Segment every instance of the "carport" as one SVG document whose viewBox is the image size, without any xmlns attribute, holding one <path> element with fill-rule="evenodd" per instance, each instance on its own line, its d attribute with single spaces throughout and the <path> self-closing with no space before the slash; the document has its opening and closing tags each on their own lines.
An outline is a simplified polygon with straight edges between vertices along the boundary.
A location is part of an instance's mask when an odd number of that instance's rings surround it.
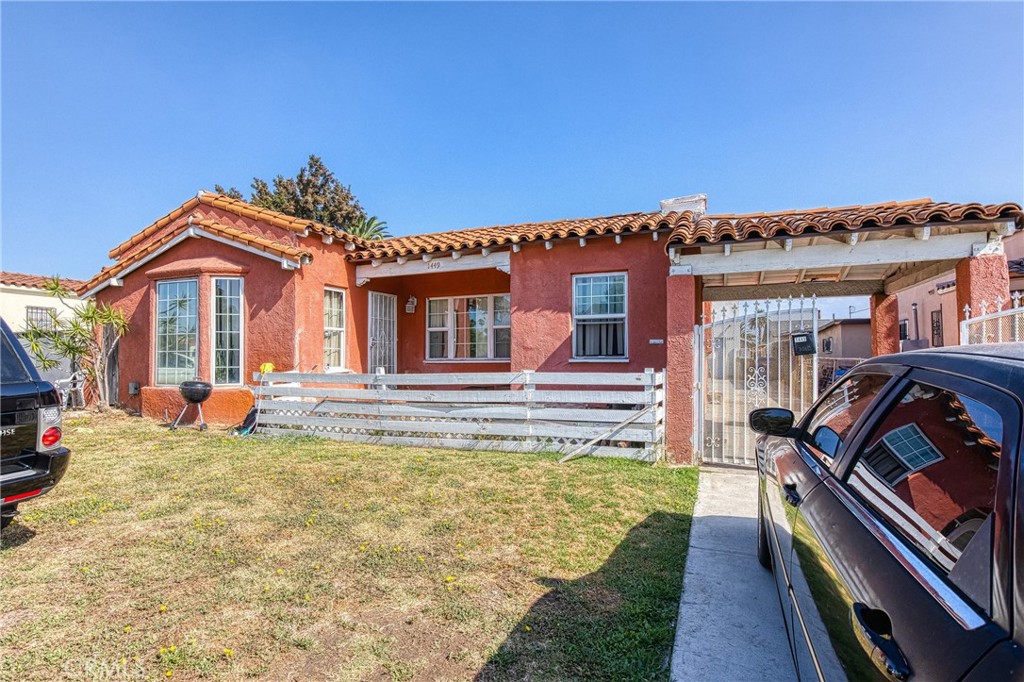
<svg viewBox="0 0 1024 682">
<path fill-rule="evenodd" d="M 850 207 L 738 215 L 690 215 L 689 220 L 678 221 L 665 244 L 671 262 L 667 296 L 668 352 L 668 419 L 667 446 L 676 461 L 697 462 L 700 444 L 695 437 L 700 405 L 697 396 L 702 379 L 695 334 L 699 332 L 701 319 L 715 302 L 796 297 L 870 296 L 873 355 L 899 351 L 899 319 L 897 301 L 898 293 L 930 278 L 956 272 L 958 316 L 963 320 L 965 305 L 978 310 L 983 302 L 1009 301 L 1009 282 L 1002 240 L 1022 228 L 1024 216 L 1019 205 L 1011 203 L 994 205 L 941 203 L 923 199 L 914 201 Z"/>
</svg>

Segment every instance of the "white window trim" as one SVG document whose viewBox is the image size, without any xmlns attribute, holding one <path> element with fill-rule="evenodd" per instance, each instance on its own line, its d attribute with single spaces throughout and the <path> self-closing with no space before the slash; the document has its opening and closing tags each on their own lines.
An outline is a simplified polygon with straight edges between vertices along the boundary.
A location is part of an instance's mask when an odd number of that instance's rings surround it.
<svg viewBox="0 0 1024 682">
<path fill-rule="evenodd" d="M 199 347 L 199 293 L 198 278 L 191 277 L 160 280 L 155 281 L 154 297 L 153 328 L 153 370 L 152 385 L 162 387 L 173 387 L 181 384 L 172 384 L 158 382 L 159 372 L 159 357 L 158 344 L 159 322 L 159 289 L 161 284 L 168 284 L 190 282 L 196 282 L 196 300 L 197 320 L 195 336 L 196 350 L 196 371 L 198 375 L 200 358 Z"/>
<path fill-rule="evenodd" d="M 939 448 L 937 448 L 920 427 L 914 422 L 910 422 L 891 430 L 879 439 L 878 443 L 880 444 L 907 469 L 905 473 L 890 484 L 893 488 L 912 474 L 922 470 L 945 459 L 945 456 Z M 918 467 L 912 467 L 895 449 L 886 439 L 891 433 L 908 427 L 912 427 L 938 456 L 938 458 L 930 461 Z"/>
<path fill-rule="evenodd" d="M 210 384 L 215 388 L 227 388 L 244 386 L 245 381 L 245 308 L 244 278 L 240 276 L 215 276 L 210 278 Z M 239 280 L 239 315 L 240 319 L 239 348 L 239 381 L 228 383 L 216 383 L 216 284 L 216 280 Z"/>
<path fill-rule="evenodd" d="M 424 364 L 447 363 L 509 363 L 512 358 L 496 358 L 494 352 L 494 329 L 511 329 L 511 318 L 509 325 L 494 325 L 494 298 L 508 296 L 510 300 L 510 319 L 511 317 L 511 296 L 509 292 L 453 296 L 445 297 L 441 296 L 428 298 L 425 306 L 425 329 Z M 488 356 L 484 358 L 455 358 L 455 310 L 454 301 L 461 299 L 482 298 L 489 298 L 488 319 Z M 446 358 L 430 358 L 430 335 L 431 331 L 445 331 L 448 335 L 446 353 Z M 446 328 L 430 327 L 430 302 L 436 300 L 447 300 Z"/>
<path fill-rule="evenodd" d="M 350 373 L 347 361 L 347 323 L 348 301 L 348 289 L 340 287 L 325 286 L 322 304 L 323 309 L 326 305 L 327 300 L 326 291 L 342 293 L 342 321 L 343 327 L 339 328 L 333 327 L 328 327 L 324 323 L 323 333 L 324 335 L 321 355 L 325 373 Z M 328 366 L 326 360 L 326 334 L 328 330 L 341 331 L 341 359 L 342 365 L 335 367 Z"/>
<path fill-rule="evenodd" d="M 570 362 L 629 362 L 629 335 L 628 331 L 629 295 L 628 272 L 624 271 L 580 273 L 571 276 L 570 307 L 572 324 L 571 343 L 572 354 Z M 622 314 L 578 315 L 575 312 L 575 296 L 577 279 L 612 275 L 616 276 L 622 275 L 624 283 L 624 309 Z M 577 356 L 576 351 L 576 340 L 577 320 L 597 319 L 621 316 L 624 322 L 624 336 L 623 343 L 625 354 L 616 356 Z"/>
</svg>

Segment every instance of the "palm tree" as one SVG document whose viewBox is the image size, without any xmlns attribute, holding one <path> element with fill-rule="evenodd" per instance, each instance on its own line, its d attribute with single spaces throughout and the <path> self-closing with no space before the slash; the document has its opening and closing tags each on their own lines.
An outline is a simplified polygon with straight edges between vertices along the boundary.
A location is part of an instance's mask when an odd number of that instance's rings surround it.
<svg viewBox="0 0 1024 682">
<path fill-rule="evenodd" d="M 391 236 L 388 231 L 388 227 L 386 221 L 381 221 L 375 216 L 364 216 L 345 227 L 345 231 L 353 235 L 369 240 L 385 239 Z"/>
</svg>

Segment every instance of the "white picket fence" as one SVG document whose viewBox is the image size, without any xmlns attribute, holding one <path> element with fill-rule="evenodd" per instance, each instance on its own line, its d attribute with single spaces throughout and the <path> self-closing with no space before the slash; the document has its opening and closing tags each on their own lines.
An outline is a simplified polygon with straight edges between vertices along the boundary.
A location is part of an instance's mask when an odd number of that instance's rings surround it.
<svg viewBox="0 0 1024 682">
<path fill-rule="evenodd" d="M 964 319 L 960 324 L 960 344 L 967 345 L 993 343 L 1016 342 L 1024 341 L 1024 296 L 1019 292 L 1012 292 L 1008 308 L 1002 298 L 990 303 L 983 300 L 978 309 L 973 311 L 969 305 L 964 306 Z"/>
<path fill-rule="evenodd" d="M 654 461 L 662 454 L 664 439 L 664 372 L 622 373 L 523 372 L 424 374 L 359 374 L 275 373 L 255 375 L 259 433 L 282 435 L 310 434 L 342 440 L 376 444 L 519 452 L 556 452 L 567 456 L 609 456 Z"/>
</svg>

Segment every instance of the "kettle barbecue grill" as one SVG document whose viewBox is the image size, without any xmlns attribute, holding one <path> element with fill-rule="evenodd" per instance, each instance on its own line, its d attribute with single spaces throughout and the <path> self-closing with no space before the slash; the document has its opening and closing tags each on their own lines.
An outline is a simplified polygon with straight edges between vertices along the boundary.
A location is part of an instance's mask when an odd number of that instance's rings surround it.
<svg viewBox="0 0 1024 682">
<path fill-rule="evenodd" d="M 195 380 L 182 382 L 179 386 L 179 392 L 186 403 L 172 425 L 170 426 L 170 430 L 176 430 L 181 419 L 190 405 L 195 405 L 197 409 L 199 418 L 198 427 L 200 431 L 205 431 L 208 427 L 204 420 L 201 408 L 201 404 L 207 400 L 212 392 L 212 385 L 206 382 Z"/>
</svg>

